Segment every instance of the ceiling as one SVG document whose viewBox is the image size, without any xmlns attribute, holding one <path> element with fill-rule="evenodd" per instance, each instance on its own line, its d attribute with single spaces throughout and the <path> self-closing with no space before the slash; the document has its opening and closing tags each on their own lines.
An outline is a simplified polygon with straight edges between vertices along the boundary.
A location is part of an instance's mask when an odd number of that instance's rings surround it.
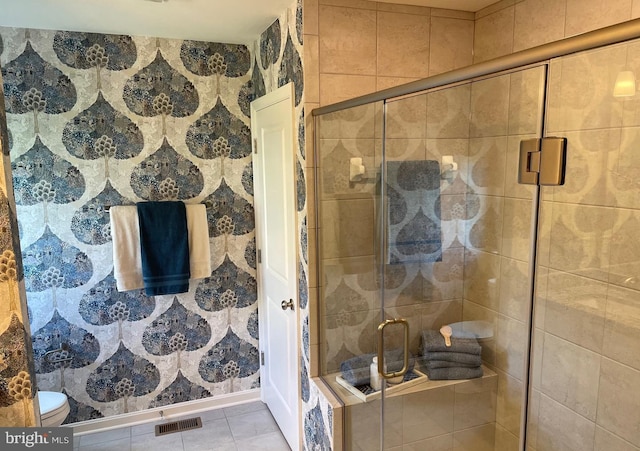
<svg viewBox="0 0 640 451">
<path fill-rule="evenodd" d="M 243 44 L 252 42 L 289 7 L 294 4 L 294 0 L 0 0 L 0 26 L 137 35 Z M 386 3 L 397 3 L 472 11 L 477 11 L 497 0 L 377 0 Z"/>
</svg>

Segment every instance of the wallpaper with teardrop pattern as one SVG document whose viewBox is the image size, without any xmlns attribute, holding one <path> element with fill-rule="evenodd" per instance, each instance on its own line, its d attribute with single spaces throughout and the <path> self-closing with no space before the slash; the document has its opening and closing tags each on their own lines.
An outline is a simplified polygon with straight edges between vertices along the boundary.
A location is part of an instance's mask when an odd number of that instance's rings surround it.
<svg viewBox="0 0 640 451">
<path fill-rule="evenodd" d="M 251 389 L 259 386 L 257 302 L 251 153 L 248 104 L 264 90 L 264 70 L 248 46 L 130 36 L 1 28 L 1 62 L 8 124 L 12 140 L 11 157 L 38 387 L 66 392 L 71 403 L 70 423 Z M 188 294 L 149 297 L 141 290 L 118 293 L 115 286 L 107 206 L 153 200 L 181 200 L 188 203 L 207 202 L 209 231 L 213 273 L 207 278 L 191 282 Z"/>
<path fill-rule="evenodd" d="M 5 124 L 4 104 L 0 95 L 0 312 L 0 424 L 4 426 L 19 427 L 30 427 L 36 425 L 36 413 L 34 407 L 34 397 L 36 389 L 32 347 L 29 338 L 27 311 L 23 270 L 21 264 L 18 228 L 10 174 L 9 137 Z M 0 52 L 2 49 L 2 42 L 0 38 Z"/>
<path fill-rule="evenodd" d="M 264 79 L 264 92 L 270 92 L 290 82 L 294 83 L 296 127 L 298 140 L 296 155 L 296 169 L 299 252 L 298 309 L 301 333 L 300 342 L 301 353 L 299 365 L 303 423 L 303 446 L 305 450 L 315 450 L 328 451 L 332 449 L 333 424 L 333 412 L 331 406 L 311 379 L 309 369 L 311 357 L 309 330 L 309 302 L 308 274 L 309 270 L 307 228 L 306 168 L 304 143 L 305 139 L 303 99 L 304 95 L 302 51 L 303 38 L 302 27 L 302 0 L 298 0 L 295 7 L 279 18 L 263 33 L 256 45 L 256 54 L 260 66 L 266 68 Z M 257 96 L 262 95 L 262 85 L 254 84 Z"/>
</svg>

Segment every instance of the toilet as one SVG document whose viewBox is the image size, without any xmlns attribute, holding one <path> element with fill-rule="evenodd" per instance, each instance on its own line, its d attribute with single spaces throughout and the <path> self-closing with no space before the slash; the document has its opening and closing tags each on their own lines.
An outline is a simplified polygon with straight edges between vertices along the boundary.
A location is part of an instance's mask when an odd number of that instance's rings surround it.
<svg viewBox="0 0 640 451">
<path fill-rule="evenodd" d="M 67 397 L 64 393 L 47 391 L 39 391 L 38 394 L 42 427 L 55 426 L 61 426 L 70 411 L 70 408 Z"/>
</svg>

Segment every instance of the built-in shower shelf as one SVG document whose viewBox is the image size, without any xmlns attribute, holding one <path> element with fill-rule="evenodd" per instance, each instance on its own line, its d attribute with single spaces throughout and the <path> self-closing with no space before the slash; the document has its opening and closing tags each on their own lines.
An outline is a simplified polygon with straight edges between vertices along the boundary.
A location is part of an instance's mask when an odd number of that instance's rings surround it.
<svg viewBox="0 0 640 451">
<path fill-rule="evenodd" d="M 440 388 L 469 382 L 478 379 L 444 380 L 429 380 L 427 376 L 420 370 L 414 368 L 413 372 L 418 376 L 399 384 L 387 387 L 385 391 L 385 397 L 403 396 L 411 393 Z M 341 373 L 334 373 L 327 376 L 325 379 L 334 391 L 347 406 L 380 399 L 381 391 L 370 392 L 364 389 L 352 386 L 341 377 Z M 482 364 L 483 371 L 483 375 L 481 379 L 493 378 L 497 376 L 495 372 Z"/>
</svg>

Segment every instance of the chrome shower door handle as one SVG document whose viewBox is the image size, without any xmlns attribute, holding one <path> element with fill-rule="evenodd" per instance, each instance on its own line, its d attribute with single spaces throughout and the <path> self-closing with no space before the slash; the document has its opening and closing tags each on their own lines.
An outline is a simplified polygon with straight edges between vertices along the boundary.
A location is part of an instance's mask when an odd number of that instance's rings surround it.
<svg viewBox="0 0 640 451">
<path fill-rule="evenodd" d="M 409 365 L 409 324 L 407 320 L 403 318 L 393 318 L 385 321 L 378 326 L 378 371 L 384 379 L 391 379 L 400 376 L 404 376 L 408 369 Z M 384 328 L 392 324 L 401 324 L 404 328 L 403 367 L 398 371 L 388 373 L 385 371 L 384 356 Z"/>
</svg>

